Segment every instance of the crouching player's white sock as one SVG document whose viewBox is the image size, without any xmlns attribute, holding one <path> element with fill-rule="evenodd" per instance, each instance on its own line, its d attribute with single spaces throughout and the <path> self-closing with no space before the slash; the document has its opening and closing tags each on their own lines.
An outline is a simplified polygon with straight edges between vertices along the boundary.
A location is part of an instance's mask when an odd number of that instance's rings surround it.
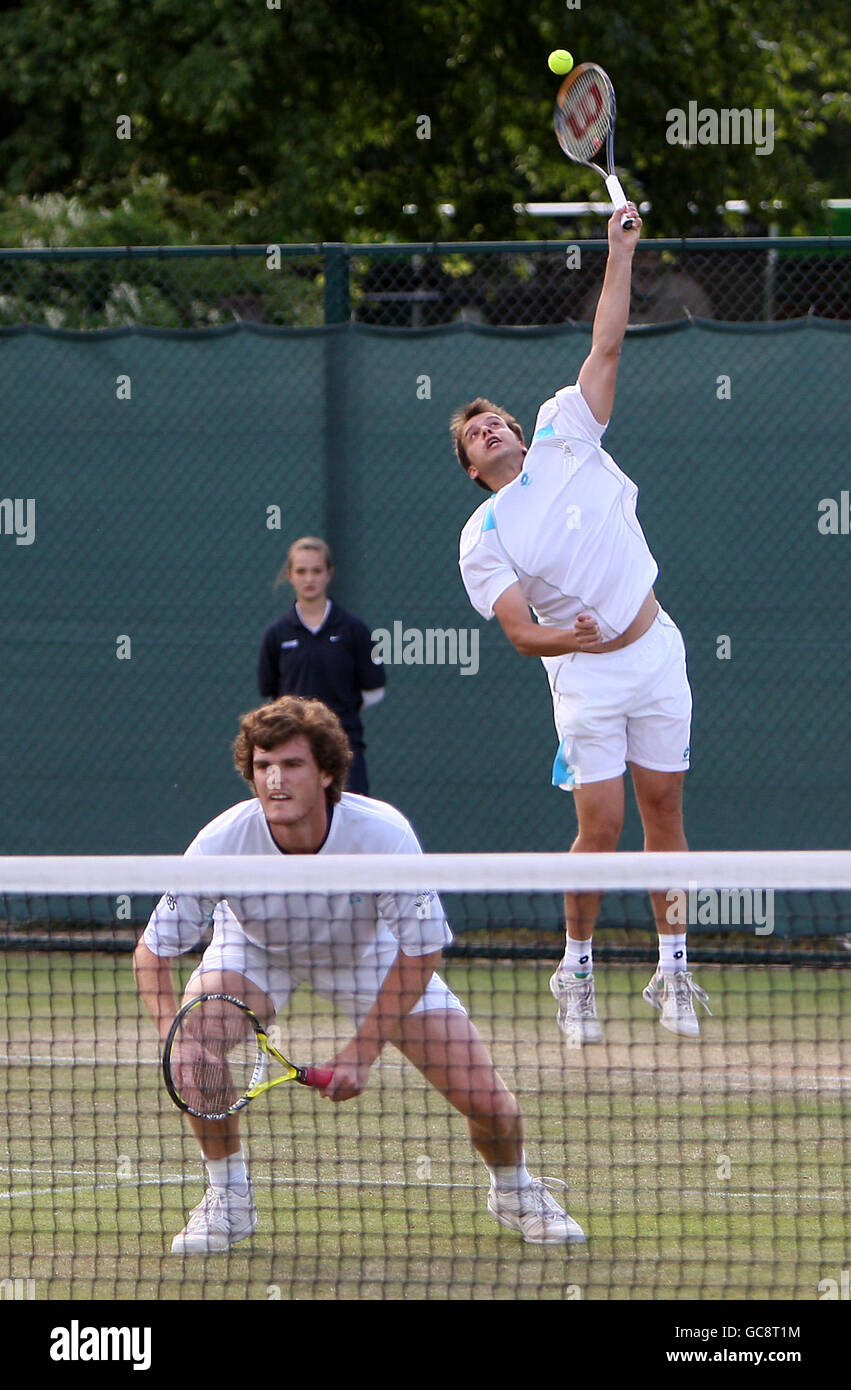
<svg viewBox="0 0 851 1390">
<path fill-rule="evenodd" d="M 232 1189 L 237 1196 L 247 1194 L 249 1189 L 249 1177 L 244 1149 L 240 1147 L 235 1153 L 218 1160 L 205 1158 L 205 1163 L 211 1187 L 221 1189 Z"/>
<path fill-rule="evenodd" d="M 495 1187 L 500 1193 L 517 1193 L 531 1186 L 532 1178 L 526 1166 L 525 1159 L 525 1152 L 522 1152 L 519 1165 L 505 1165 L 495 1166 L 487 1165 Z"/>
</svg>

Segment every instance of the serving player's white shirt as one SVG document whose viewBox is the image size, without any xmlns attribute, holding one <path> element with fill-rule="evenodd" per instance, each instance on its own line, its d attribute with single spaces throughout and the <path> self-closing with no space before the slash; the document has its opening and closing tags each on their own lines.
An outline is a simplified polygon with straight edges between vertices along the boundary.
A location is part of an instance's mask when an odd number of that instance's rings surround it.
<svg viewBox="0 0 851 1390">
<path fill-rule="evenodd" d="M 185 855 L 267 855 L 275 859 L 282 890 L 280 894 L 217 896 L 163 894 L 144 932 L 145 945 L 157 956 L 179 955 L 197 944 L 211 919 L 218 933 L 225 932 L 231 945 L 241 935 L 252 945 L 273 954 L 276 966 L 288 969 L 345 970 L 368 958 L 390 964 L 400 948 L 409 956 L 427 955 L 448 945 L 453 939 L 440 900 L 425 884 L 418 893 L 286 893 L 287 857 L 274 842 L 259 800 L 251 798 L 231 807 L 203 828 L 189 846 Z M 392 805 L 346 792 L 332 809 L 329 833 L 317 854 L 321 856 L 360 853 L 393 854 L 422 854 L 421 847 L 408 821 Z"/>
<path fill-rule="evenodd" d="M 600 444 L 605 427 L 595 419 L 577 384 L 561 389 L 541 406 L 522 474 L 476 509 L 461 533 L 459 562 L 463 581 L 472 604 L 486 620 L 494 616 L 494 605 L 505 590 L 518 581 L 528 603 L 541 624 L 571 628 L 582 611 L 595 615 L 605 640 L 619 636 L 632 622 L 659 573 L 635 514 L 638 489 Z M 542 658 L 551 678 L 563 657 Z"/>
</svg>

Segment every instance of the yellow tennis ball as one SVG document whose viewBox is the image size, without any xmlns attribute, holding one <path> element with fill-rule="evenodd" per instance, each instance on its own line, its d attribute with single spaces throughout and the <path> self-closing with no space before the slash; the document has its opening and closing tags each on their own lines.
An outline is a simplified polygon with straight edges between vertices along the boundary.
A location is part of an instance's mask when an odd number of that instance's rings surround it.
<svg viewBox="0 0 851 1390">
<path fill-rule="evenodd" d="M 573 57 L 568 51 L 559 49 L 551 52 L 548 58 L 548 66 L 553 73 L 563 76 L 569 73 L 573 67 L 574 63 Z"/>
</svg>

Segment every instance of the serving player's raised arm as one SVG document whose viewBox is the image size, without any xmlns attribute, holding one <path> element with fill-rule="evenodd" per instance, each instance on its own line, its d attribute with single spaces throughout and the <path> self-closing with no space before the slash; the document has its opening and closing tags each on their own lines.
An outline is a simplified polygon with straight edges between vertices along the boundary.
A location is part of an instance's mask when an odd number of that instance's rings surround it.
<svg viewBox="0 0 851 1390">
<path fill-rule="evenodd" d="M 620 225 L 621 211 L 614 213 L 608 224 L 609 249 L 604 280 L 594 320 L 591 350 L 580 371 L 578 381 L 585 400 L 599 424 L 606 424 L 612 414 L 620 352 L 629 316 L 631 285 L 632 257 L 640 235 L 641 221 L 634 204 L 627 205 L 635 220 L 635 227 L 625 231 Z"/>
</svg>

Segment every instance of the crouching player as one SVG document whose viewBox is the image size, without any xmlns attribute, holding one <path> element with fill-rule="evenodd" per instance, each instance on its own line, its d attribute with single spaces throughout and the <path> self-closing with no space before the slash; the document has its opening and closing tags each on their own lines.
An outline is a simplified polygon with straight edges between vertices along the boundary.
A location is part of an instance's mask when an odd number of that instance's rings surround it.
<svg viewBox="0 0 851 1390">
<path fill-rule="evenodd" d="M 490 1173 L 487 1207 L 495 1219 L 534 1243 L 584 1242 L 583 1229 L 564 1212 L 543 1180 L 530 1175 L 524 1161 L 522 1114 L 461 1002 L 436 972 L 443 947 L 453 939 L 438 898 L 432 893 L 297 894 L 284 891 L 271 895 L 212 897 L 165 894 L 157 906 L 136 949 L 135 966 L 140 993 L 164 1041 L 177 1008 L 172 978 L 172 959 L 197 944 L 212 913 L 213 938 L 185 989 L 184 1001 L 204 993 L 226 992 L 243 1000 L 267 1027 L 305 981 L 350 1017 L 354 1035 L 328 1064 L 335 1074 L 322 1095 L 332 1102 L 344 1102 L 365 1090 L 371 1067 L 387 1043 L 393 1044 L 466 1119 L 473 1144 Z M 186 851 L 188 855 L 266 855 L 278 861 L 281 881 L 286 884 L 286 854 L 420 854 L 421 848 L 409 823 L 393 806 L 343 790 L 351 756 L 347 738 L 336 716 L 320 702 L 287 696 L 244 715 L 234 749 L 236 766 L 254 794 L 227 810 L 203 828 Z M 254 1232 L 258 1218 L 237 1115 L 221 1121 L 188 1117 L 201 1147 L 208 1183 L 205 1195 L 171 1245 L 176 1254 L 223 1252 Z"/>
</svg>

